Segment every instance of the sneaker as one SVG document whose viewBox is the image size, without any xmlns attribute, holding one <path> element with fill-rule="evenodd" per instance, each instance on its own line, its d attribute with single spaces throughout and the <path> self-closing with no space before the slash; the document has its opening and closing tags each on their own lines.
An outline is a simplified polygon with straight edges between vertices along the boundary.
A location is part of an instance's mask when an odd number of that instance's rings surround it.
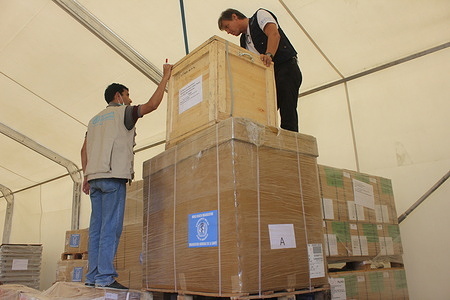
<svg viewBox="0 0 450 300">
<path fill-rule="evenodd" d="M 95 284 L 93 283 L 88 283 L 86 281 L 84 285 L 87 287 L 95 287 Z"/>
<path fill-rule="evenodd" d="M 129 288 L 124 286 L 116 281 L 114 281 L 114 282 L 108 285 L 104 286 L 98 286 L 99 288 L 110 289 L 124 290 L 128 290 Z"/>
</svg>

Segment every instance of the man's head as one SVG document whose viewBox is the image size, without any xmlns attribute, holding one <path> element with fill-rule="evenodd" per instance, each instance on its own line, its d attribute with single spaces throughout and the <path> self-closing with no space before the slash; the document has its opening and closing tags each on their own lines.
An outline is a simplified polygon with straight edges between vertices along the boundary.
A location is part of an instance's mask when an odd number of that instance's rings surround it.
<svg viewBox="0 0 450 300">
<path fill-rule="evenodd" d="M 244 33 L 247 29 L 248 24 L 248 20 L 246 16 L 237 10 L 231 8 L 222 12 L 220 18 L 219 16 L 218 23 L 219 29 L 233 35 L 238 36 L 242 33 Z"/>
<path fill-rule="evenodd" d="M 123 94 L 124 91 L 128 92 L 129 91 L 129 89 L 125 86 L 121 84 L 117 83 L 111 83 L 106 89 L 104 95 L 105 99 L 108 104 L 118 98 L 121 98 L 127 96 L 128 99 L 128 97 L 128 93 L 126 93 L 127 95 Z M 122 98 L 122 103 L 120 104 L 126 104 Z"/>
</svg>

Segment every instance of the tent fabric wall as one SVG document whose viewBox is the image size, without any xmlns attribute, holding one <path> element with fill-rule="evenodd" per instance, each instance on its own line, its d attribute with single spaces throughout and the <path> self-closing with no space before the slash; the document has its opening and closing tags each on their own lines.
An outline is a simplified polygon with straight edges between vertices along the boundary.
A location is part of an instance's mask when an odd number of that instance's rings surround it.
<svg viewBox="0 0 450 300">
<path fill-rule="evenodd" d="M 449 48 L 450 2 L 445 0 L 418 1 L 316 0 L 209 1 L 191 0 L 184 1 L 189 49 L 192 50 L 215 34 L 237 44 L 238 39 L 217 30 L 217 19 L 221 11 L 229 7 L 237 8 L 249 16 L 259 7 L 268 8 L 277 15 L 283 28 L 299 52 L 299 61 L 304 77 L 299 102 L 300 132 L 317 136 L 320 164 L 352 169 L 392 179 L 398 214 L 402 213 L 449 170 L 450 151 L 448 113 L 450 109 L 450 52 Z M 102 97 L 104 89 L 110 82 L 121 82 L 128 86 L 134 103 L 143 103 L 157 86 L 51 0 L 0 0 L 0 87 L 3 95 L 0 108 L 0 122 L 23 134 L 80 166 L 80 149 L 89 119 L 106 105 Z M 16 193 L 11 243 L 44 243 L 42 288 L 48 288 L 54 280 L 56 262 L 63 248 L 64 232 L 70 229 L 72 182 L 64 169 L 0 133 L 0 183 Z M 172 64 L 185 56 L 179 1 L 168 1 L 155 5 L 154 1 L 78 0 L 82 5 L 153 64 L 160 67 L 167 57 Z M 450 266 L 445 254 L 450 242 L 446 235 L 449 187 L 447 182 L 416 211 L 405 220 L 400 227 L 405 250 L 404 258 L 411 299 L 444 298 L 450 291 L 443 275 Z M 145 148 L 165 140 L 166 106 L 165 101 L 157 111 L 139 121 L 137 129 L 136 179 L 142 178 L 142 162 L 164 150 L 164 146 Z M 311 93 L 315 89 L 377 67 L 440 46 L 442 49 L 362 77 Z M 88 226 L 90 210 L 89 198 L 83 194 L 81 201 L 80 229 Z M 6 205 L 0 201 L 0 216 L 4 215 Z"/>
</svg>

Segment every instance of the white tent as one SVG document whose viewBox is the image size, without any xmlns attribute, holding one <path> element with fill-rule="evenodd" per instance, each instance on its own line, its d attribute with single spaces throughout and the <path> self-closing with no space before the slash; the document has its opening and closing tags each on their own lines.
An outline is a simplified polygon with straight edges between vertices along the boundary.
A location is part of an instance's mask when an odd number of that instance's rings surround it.
<svg viewBox="0 0 450 300">
<path fill-rule="evenodd" d="M 355 170 L 392 179 L 398 215 L 406 210 L 449 171 L 450 161 L 450 49 L 450 1 L 446 0 L 333 0 L 302 0 L 222 1 L 184 0 L 184 11 L 180 7 L 183 1 L 101 0 L 0 0 L 0 89 L 2 93 L 0 111 L 0 187 L 14 195 L 14 212 L 9 243 L 42 243 L 44 247 L 41 288 L 48 288 L 55 279 L 56 262 L 64 247 L 64 233 L 71 228 L 72 212 L 73 182 L 67 171 L 74 167 L 81 167 L 80 150 L 89 119 L 106 105 L 103 99 L 103 92 L 108 83 L 119 82 L 128 86 L 134 103 L 143 103 L 153 93 L 165 59 L 173 63 L 186 56 L 185 35 L 187 48 L 191 51 L 215 34 L 237 44 L 239 39 L 219 31 L 216 21 L 223 9 L 234 7 L 250 17 L 259 6 L 276 13 L 282 27 L 299 53 L 299 63 L 304 76 L 299 102 L 300 132 L 317 137 L 320 164 Z M 450 239 L 447 235 L 450 185 L 446 182 L 400 225 L 410 299 L 445 299 L 450 292 L 445 276 L 450 265 L 445 252 L 450 246 Z M 164 150 L 166 108 L 165 100 L 158 110 L 138 122 L 137 151 L 135 163 L 138 180 L 142 175 L 142 162 Z M 81 195 L 79 228 L 88 227 L 90 207 L 88 196 Z M 5 196 L 0 199 L 0 215 L 7 217 L 7 201 Z"/>
</svg>

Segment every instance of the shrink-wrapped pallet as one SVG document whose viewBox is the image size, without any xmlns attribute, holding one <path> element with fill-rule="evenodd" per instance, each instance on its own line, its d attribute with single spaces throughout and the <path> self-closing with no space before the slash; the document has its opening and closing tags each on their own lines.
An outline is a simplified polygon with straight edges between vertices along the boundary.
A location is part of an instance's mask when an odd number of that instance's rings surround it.
<svg viewBox="0 0 450 300">
<path fill-rule="evenodd" d="M 316 159 L 317 155 L 316 139 L 310 136 L 264 126 L 245 119 L 230 118 L 196 134 L 144 163 L 144 288 L 151 290 L 178 291 L 232 296 L 319 287 L 327 283 L 323 248 L 322 222 Z"/>
</svg>

